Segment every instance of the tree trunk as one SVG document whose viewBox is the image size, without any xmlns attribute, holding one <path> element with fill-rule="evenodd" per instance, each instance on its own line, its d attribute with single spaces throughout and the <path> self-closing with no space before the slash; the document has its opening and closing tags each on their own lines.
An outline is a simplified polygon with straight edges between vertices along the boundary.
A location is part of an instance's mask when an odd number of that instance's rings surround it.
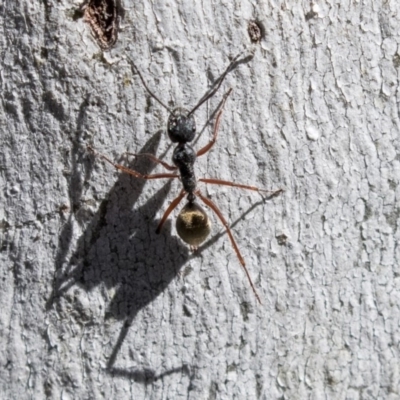
<svg viewBox="0 0 400 400">
<path fill-rule="evenodd" d="M 266 1 L 121 1 L 118 40 L 110 50 L 101 51 L 79 4 L 64 0 L 5 0 L 1 6 L 2 36 L 1 107 L 2 143 L 1 171 L 2 205 L 0 210 L 1 244 L 1 397 L 5 399 L 332 399 L 398 399 L 400 395 L 400 284 L 399 131 L 400 3 L 396 1 Z M 261 300 L 259 305 L 223 225 L 212 211 L 204 206 L 214 225 L 209 239 L 193 254 L 176 234 L 175 219 L 185 200 L 174 211 L 158 236 L 155 232 L 161 217 L 183 186 L 178 179 L 142 180 L 117 171 L 88 150 L 87 146 L 142 174 L 162 173 L 165 169 L 144 157 L 134 159 L 123 152 L 152 153 L 169 164 L 174 146 L 166 133 L 167 110 L 150 96 L 130 62 L 135 62 L 150 90 L 170 108 L 184 106 L 191 110 L 224 73 L 233 57 L 240 54 L 238 61 L 228 73 L 218 92 L 195 112 L 198 133 L 192 145 L 198 151 L 211 140 L 217 110 L 229 88 L 234 88 L 224 107 L 216 145 L 195 163 L 196 176 L 216 178 L 285 192 L 273 198 L 243 189 L 199 183 L 200 192 L 217 205 L 229 224 Z M 261 27 L 261 41 L 252 43 L 247 26 Z"/>
</svg>

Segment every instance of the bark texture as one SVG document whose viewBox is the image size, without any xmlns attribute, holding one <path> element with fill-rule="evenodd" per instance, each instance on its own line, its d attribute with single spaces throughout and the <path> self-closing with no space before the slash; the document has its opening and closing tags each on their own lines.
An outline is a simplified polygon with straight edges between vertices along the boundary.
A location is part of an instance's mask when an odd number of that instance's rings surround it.
<svg viewBox="0 0 400 400">
<path fill-rule="evenodd" d="M 121 1 L 118 42 L 110 51 L 102 52 L 92 37 L 78 4 L 68 0 L 4 0 L 1 4 L 1 95 L 0 222 L 1 245 L 0 332 L 1 391 L 3 399 L 352 399 L 400 399 L 400 188 L 399 126 L 400 4 L 397 0 L 323 1 L 179 1 L 175 0 Z M 194 145 L 199 150 L 212 136 L 213 117 L 224 93 L 233 87 L 233 93 L 226 103 L 217 144 L 195 164 L 197 176 L 232 180 L 269 189 L 285 188 L 282 195 L 266 202 L 258 193 L 203 184 L 200 190 L 218 204 L 231 226 L 263 303 L 259 307 L 223 227 L 209 210 L 213 223 L 211 238 L 193 255 L 178 237 L 172 217 L 158 236 L 154 232 L 164 211 L 181 190 L 179 181 L 142 181 L 120 173 L 86 151 L 87 144 L 143 173 L 162 172 L 162 167 L 142 158 L 135 161 L 120 158 L 125 151 L 153 153 L 169 162 L 173 147 L 165 133 L 168 112 L 151 98 L 129 66 L 127 56 L 137 64 L 151 89 L 168 105 L 192 108 L 225 70 L 231 58 L 243 51 L 243 55 L 213 98 L 195 112 L 199 134 Z M 247 28 L 253 20 L 263 29 L 260 44 L 251 43 Z"/>
</svg>

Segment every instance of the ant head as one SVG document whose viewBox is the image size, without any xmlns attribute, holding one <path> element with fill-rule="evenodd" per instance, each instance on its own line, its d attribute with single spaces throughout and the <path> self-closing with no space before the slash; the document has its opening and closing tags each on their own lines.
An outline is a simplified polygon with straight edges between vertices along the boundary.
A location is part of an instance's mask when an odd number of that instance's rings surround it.
<svg viewBox="0 0 400 400">
<path fill-rule="evenodd" d="M 194 117 L 192 113 L 189 113 L 189 111 L 183 108 L 177 108 L 172 111 L 169 117 L 168 122 L 167 129 L 170 140 L 174 143 L 185 143 L 189 142 L 193 140 L 196 132 L 196 126 Z"/>
<path fill-rule="evenodd" d="M 210 233 L 211 231 L 211 222 L 206 213 L 196 202 L 191 202 L 189 201 L 180 212 L 176 221 L 176 226 L 177 232 L 183 241 L 192 246 L 196 247 L 203 243 Z"/>
<path fill-rule="evenodd" d="M 186 143 L 193 140 L 196 132 L 195 120 L 193 114 L 202 104 L 215 95 L 228 73 L 237 61 L 240 55 L 235 56 L 226 70 L 216 82 L 214 87 L 202 97 L 196 106 L 189 112 L 188 110 L 181 108 L 177 108 L 171 111 L 169 107 L 160 100 L 148 87 L 141 73 L 132 60 L 129 59 L 131 66 L 133 72 L 137 72 L 143 85 L 151 97 L 152 97 L 170 113 L 167 129 L 170 140 L 175 143 Z"/>
</svg>

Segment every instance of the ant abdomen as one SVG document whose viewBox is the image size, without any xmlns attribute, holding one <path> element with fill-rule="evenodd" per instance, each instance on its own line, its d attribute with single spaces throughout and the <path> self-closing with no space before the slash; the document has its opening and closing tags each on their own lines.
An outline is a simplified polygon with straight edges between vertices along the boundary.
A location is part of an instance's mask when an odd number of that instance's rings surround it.
<svg viewBox="0 0 400 400">
<path fill-rule="evenodd" d="M 193 140 L 196 132 L 196 126 L 194 117 L 192 113 L 189 113 L 189 111 L 183 108 L 175 108 L 169 117 L 167 127 L 168 134 L 170 139 L 173 143 L 185 143 L 189 142 Z"/>
<path fill-rule="evenodd" d="M 195 202 L 189 202 L 183 207 L 178 216 L 176 222 L 176 229 L 178 234 L 182 240 L 191 246 L 197 247 L 206 240 L 211 231 L 211 222 L 203 208 Z"/>
</svg>

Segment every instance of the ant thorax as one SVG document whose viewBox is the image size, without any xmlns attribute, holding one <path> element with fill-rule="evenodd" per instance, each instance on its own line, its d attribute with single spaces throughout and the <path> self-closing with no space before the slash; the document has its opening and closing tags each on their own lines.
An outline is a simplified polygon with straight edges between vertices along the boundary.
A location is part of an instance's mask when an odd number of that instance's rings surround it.
<svg viewBox="0 0 400 400">
<path fill-rule="evenodd" d="M 187 143 L 180 143 L 174 150 L 172 159 L 174 163 L 179 170 L 183 187 L 187 193 L 193 193 L 196 189 L 197 183 L 194 171 L 194 165 L 196 158 L 196 153 L 192 146 Z"/>
</svg>

